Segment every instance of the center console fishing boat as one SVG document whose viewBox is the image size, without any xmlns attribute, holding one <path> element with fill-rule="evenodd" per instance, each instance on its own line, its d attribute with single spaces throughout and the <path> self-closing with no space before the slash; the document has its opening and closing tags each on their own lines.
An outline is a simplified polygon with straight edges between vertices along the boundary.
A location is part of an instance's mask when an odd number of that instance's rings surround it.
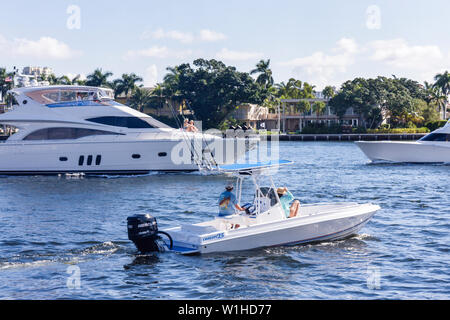
<svg viewBox="0 0 450 320">
<path fill-rule="evenodd" d="M 235 164 L 221 166 L 219 170 L 236 176 L 236 193 L 238 202 L 242 201 L 244 179 L 251 179 L 254 187 L 252 191 L 253 201 L 241 207 L 246 208 L 246 212 L 218 218 L 196 224 L 185 224 L 162 231 L 158 230 L 156 219 L 149 214 L 134 215 L 128 218 L 128 238 L 133 241 L 140 252 L 145 253 L 167 249 L 183 254 L 192 254 L 247 250 L 264 247 L 303 244 L 313 242 L 338 240 L 354 235 L 365 225 L 381 207 L 370 203 L 360 204 L 352 202 L 340 203 L 328 203 L 302 204 L 296 217 L 287 218 L 277 193 L 277 188 L 272 180 L 271 173 L 282 165 L 287 165 L 292 162 L 280 160 L 263 163 L 244 165 Z M 269 181 L 267 185 L 261 186 L 263 180 Z M 211 210 L 211 216 L 216 215 L 215 210 Z"/>
</svg>

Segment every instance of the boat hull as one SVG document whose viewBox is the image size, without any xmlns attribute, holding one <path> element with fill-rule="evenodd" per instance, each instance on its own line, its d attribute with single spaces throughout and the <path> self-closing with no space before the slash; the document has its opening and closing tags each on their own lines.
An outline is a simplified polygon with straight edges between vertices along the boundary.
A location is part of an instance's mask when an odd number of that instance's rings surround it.
<svg viewBox="0 0 450 320">
<path fill-rule="evenodd" d="M 302 216 L 268 224 L 254 226 L 247 228 L 234 230 L 221 234 L 205 236 L 201 239 L 211 239 L 213 240 L 202 241 L 196 246 L 192 242 L 190 246 L 183 242 L 178 242 L 177 232 L 167 231 L 173 236 L 176 246 L 182 248 L 190 248 L 191 252 L 186 249 L 186 253 L 200 253 L 204 254 L 218 252 L 240 251 L 266 247 L 303 244 L 324 241 L 331 241 L 346 238 L 358 232 L 372 217 L 379 208 L 378 206 L 368 204 L 366 205 L 354 205 L 348 209 L 342 208 L 334 212 Z M 197 247 L 196 251 L 193 247 Z"/>
<path fill-rule="evenodd" d="M 184 141 L 174 140 L 148 140 L 132 141 L 100 141 L 36 143 L 0 143 L 0 175 L 52 175 L 70 173 L 83 173 L 89 175 L 126 174 L 145 174 L 152 171 L 187 172 L 199 170 L 198 161 L 194 160 L 191 153 L 182 159 L 173 151 L 185 145 Z M 244 155 L 247 150 L 232 149 L 234 154 L 223 159 L 232 163 L 238 158 Z"/>
<path fill-rule="evenodd" d="M 358 146 L 369 159 L 374 162 L 386 161 L 387 162 L 414 163 L 450 163 L 450 144 L 447 142 L 432 143 L 422 142 L 408 142 L 386 141 L 372 142 L 374 141 L 360 141 L 355 142 Z"/>
</svg>

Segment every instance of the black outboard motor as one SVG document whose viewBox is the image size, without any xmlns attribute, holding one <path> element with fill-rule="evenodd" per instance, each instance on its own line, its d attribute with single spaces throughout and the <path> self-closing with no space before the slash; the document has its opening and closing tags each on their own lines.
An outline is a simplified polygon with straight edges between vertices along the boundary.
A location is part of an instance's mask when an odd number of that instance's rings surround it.
<svg viewBox="0 0 450 320">
<path fill-rule="evenodd" d="M 170 250 L 173 246 L 173 241 L 169 234 L 158 230 L 157 222 L 155 218 L 149 214 L 137 214 L 127 218 L 128 237 L 135 245 L 139 251 L 143 254 L 153 252 L 164 251 L 163 247 L 157 241 L 162 239 L 158 234 L 164 234 L 169 238 L 170 242 Z"/>
</svg>

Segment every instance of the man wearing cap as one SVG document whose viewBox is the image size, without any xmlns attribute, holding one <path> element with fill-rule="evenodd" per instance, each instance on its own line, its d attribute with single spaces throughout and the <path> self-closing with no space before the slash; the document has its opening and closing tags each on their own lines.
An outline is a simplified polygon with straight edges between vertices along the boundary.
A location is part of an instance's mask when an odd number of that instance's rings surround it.
<svg viewBox="0 0 450 320">
<path fill-rule="evenodd" d="M 219 200 L 219 217 L 229 216 L 234 214 L 236 209 L 240 211 L 245 211 L 237 202 L 236 197 L 232 192 L 234 187 L 231 184 L 226 186 L 225 191 L 220 195 Z"/>
</svg>

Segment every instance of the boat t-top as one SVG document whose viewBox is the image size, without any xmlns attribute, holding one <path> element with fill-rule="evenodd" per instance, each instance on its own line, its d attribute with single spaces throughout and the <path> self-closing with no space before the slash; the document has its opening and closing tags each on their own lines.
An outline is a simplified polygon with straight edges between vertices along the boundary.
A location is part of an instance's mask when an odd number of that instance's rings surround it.
<svg viewBox="0 0 450 320">
<path fill-rule="evenodd" d="M 236 139 L 224 139 L 220 136 L 174 129 L 148 115 L 114 101 L 114 94 L 111 89 L 82 86 L 43 86 L 18 88 L 10 90 L 15 102 L 12 110 L 0 115 L 0 124 L 15 127 L 18 131 L 0 144 L 0 173 L 9 175 L 77 173 L 94 174 L 144 174 L 150 171 L 195 171 L 202 167 L 234 162 L 246 152 L 246 148 L 234 148 L 224 147 L 223 150 L 232 150 L 234 154 L 219 158 L 207 147 L 212 143 L 237 143 Z"/>
<path fill-rule="evenodd" d="M 417 141 L 360 141 L 356 142 L 357 145 L 372 162 L 389 162 L 412 163 L 450 163 L 450 119 L 446 125 L 426 135 Z"/>
<path fill-rule="evenodd" d="M 134 243 L 141 253 L 146 253 L 163 250 L 170 250 L 183 254 L 201 254 L 219 252 L 247 250 L 264 247 L 304 244 L 313 242 L 338 240 L 354 235 L 368 222 L 380 207 L 370 203 L 360 204 L 352 202 L 336 203 L 301 204 L 299 211 L 295 217 L 288 218 L 281 204 L 277 189 L 271 176 L 280 166 L 291 164 L 290 161 L 281 160 L 254 164 L 242 164 L 226 165 L 219 167 L 223 172 L 234 175 L 236 179 L 236 196 L 239 203 L 243 200 L 244 192 L 243 188 L 245 179 L 249 179 L 254 183 L 250 195 L 254 200 L 242 206 L 246 211 L 195 224 L 185 224 L 164 230 L 158 230 L 156 219 L 151 214 L 139 214 L 128 217 L 128 236 Z M 211 216 L 217 215 L 216 210 L 212 209 Z M 209 207 L 216 208 L 215 203 Z M 265 180 L 269 183 L 263 185 Z"/>
</svg>

